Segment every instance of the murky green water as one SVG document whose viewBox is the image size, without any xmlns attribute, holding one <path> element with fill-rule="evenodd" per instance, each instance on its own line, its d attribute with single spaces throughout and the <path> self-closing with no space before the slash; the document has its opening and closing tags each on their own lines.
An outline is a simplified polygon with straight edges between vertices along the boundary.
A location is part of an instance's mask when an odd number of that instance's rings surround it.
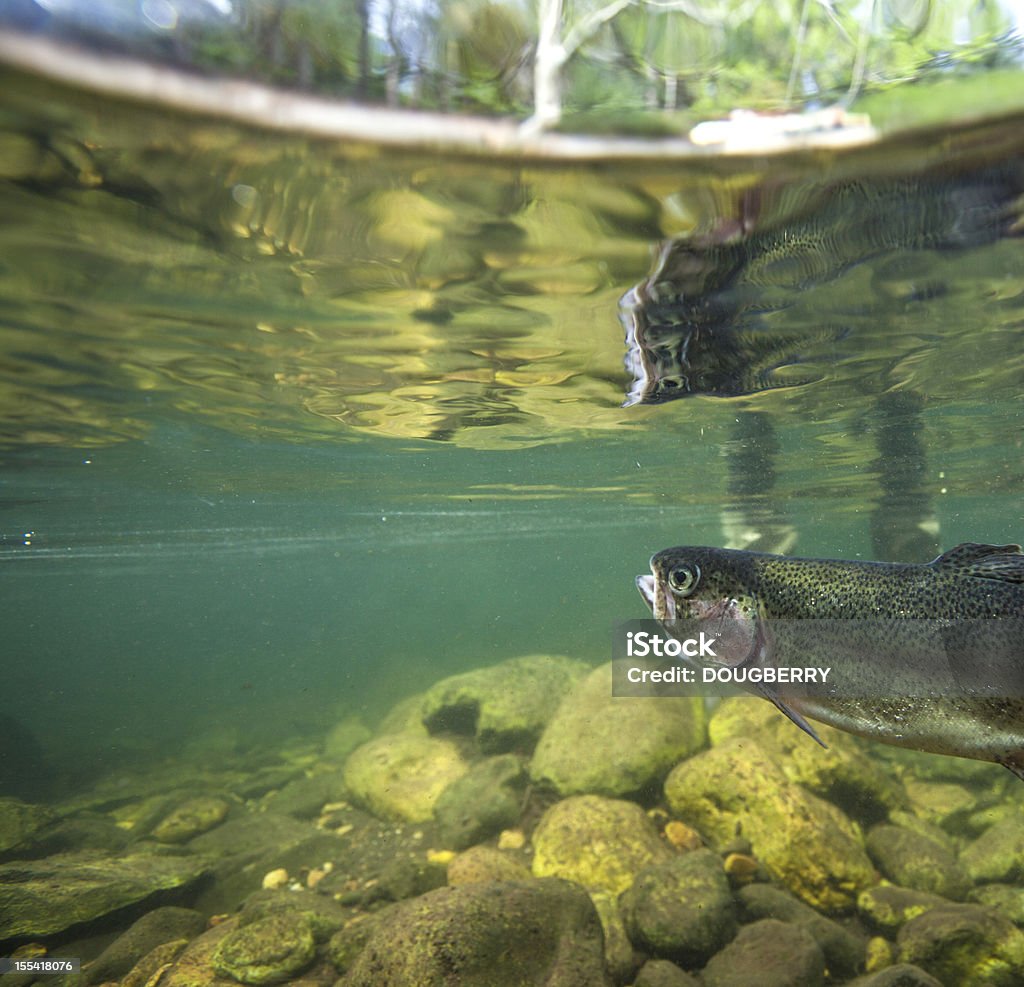
<svg viewBox="0 0 1024 987">
<path fill-rule="evenodd" d="M 935 141 L 859 157 L 577 166 L 413 155 L 269 134 L 71 93 L 10 74 L 3 85 L 0 363 L 3 449 L 2 564 L 11 709 L 55 752 L 80 751 L 84 770 L 218 722 L 270 722 L 284 733 L 368 706 L 377 709 L 449 672 L 537 650 L 603 660 L 612 623 L 642 614 L 632 582 L 652 551 L 671 543 L 753 543 L 833 556 L 912 555 L 929 545 L 1019 539 L 1021 520 L 1020 394 L 1024 375 L 1024 254 L 1016 233 L 1020 169 L 1006 134 L 946 152 Z M 739 373 L 692 381 L 683 400 L 637 404 L 622 327 L 661 304 L 671 315 L 673 290 L 704 306 L 695 340 Z M 671 243 L 697 243 L 698 273 L 672 274 Z"/>
</svg>

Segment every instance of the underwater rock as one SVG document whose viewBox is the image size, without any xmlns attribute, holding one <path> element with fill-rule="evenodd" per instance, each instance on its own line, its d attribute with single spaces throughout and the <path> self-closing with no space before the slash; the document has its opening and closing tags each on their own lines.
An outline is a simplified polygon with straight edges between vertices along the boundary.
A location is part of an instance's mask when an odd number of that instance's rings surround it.
<svg viewBox="0 0 1024 987">
<path fill-rule="evenodd" d="M 1024 877 L 1024 821 L 1019 815 L 1005 818 L 996 823 L 964 848 L 960 855 L 960 862 L 972 880 L 979 882 L 1010 882 Z"/>
<path fill-rule="evenodd" d="M 146 987 L 157 980 L 162 973 L 167 970 L 182 953 L 188 944 L 188 940 L 183 938 L 163 943 L 155 947 L 138 960 L 131 970 L 120 979 L 120 987 Z"/>
<path fill-rule="evenodd" d="M 172 844 L 183 843 L 214 828 L 225 819 L 230 809 L 230 804 L 226 799 L 210 796 L 199 796 L 180 803 L 162 820 L 154 827 L 151 836 L 159 842 Z"/>
<path fill-rule="evenodd" d="M 423 697 L 423 722 L 431 733 L 445 732 L 475 734 L 483 753 L 500 753 L 532 746 L 564 696 L 588 669 L 581 661 L 554 655 L 530 655 L 508 660 L 494 666 L 478 669 L 442 680 L 430 688 Z"/>
<path fill-rule="evenodd" d="M 471 883 L 501 881 L 522 881 L 531 879 L 531 872 L 526 863 L 494 847 L 483 845 L 474 846 L 455 856 L 448 865 L 447 874 L 448 885 L 454 887 Z"/>
<path fill-rule="evenodd" d="M 560 877 L 576 882 L 589 890 L 619 894 L 627 889 L 640 871 L 649 865 L 669 862 L 677 855 L 660 839 L 656 828 L 640 806 L 631 802 L 590 795 L 568 797 L 550 807 L 539 820 L 533 835 L 534 855 L 531 869 L 536 877 Z"/>
<path fill-rule="evenodd" d="M 702 973 L 703 987 L 780 987 L 820 987 L 824 984 L 825 960 L 819 947 L 806 929 L 773 919 L 764 919 L 742 928 L 734 940 L 708 962 Z"/>
<path fill-rule="evenodd" d="M 262 807 L 269 810 L 305 820 L 317 818 L 325 804 L 342 800 L 347 795 L 342 770 L 331 770 L 292 780 L 278 790 L 269 793 L 262 799 Z"/>
<path fill-rule="evenodd" d="M 523 763 L 514 755 L 505 754 L 483 760 L 472 765 L 466 774 L 456 780 L 443 791 L 436 802 L 434 813 L 440 836 L 445 846 L 460 850 L 483 841 L 516 824 L 521 816 L 525 778 Z"/>
<path fill-rule="evenodd" d="M 58 820 L 34 833 L 7 855 L 12 858 L 25 859 L 37 859 L 60 853 L 89 850 L 105 851 L 109 853 L 123 852 L 134 840 L 133 836 L 106 814 L 81 811 L 75 814 Z"/>
<path fill-rule="evenodd" d="M 935 908 L 909 921 L 901 928 L 897 938 L 900 961 L 918 965 L 945 984 L 954 984 L 958 987 L 1013 987 L 1024 982 L 1024 934 L 1006 918 L 988 907 L 971 904 L 953 904 L 940 908 Z"/>
<path fill-rule="evenodd" d="M 863 976 L 849 982 L 845 987 L 945 987 L 942 983 L 920 968 L 911 964 L 899 963 L 888 967 L 880 971 Z"/>
<path fill-rule="evenodd" d="M 159 979 L 159 987 L 232 987 L 237 983 L 233 978 L 219 976 L 213 969 L 212 958 L 220 943 L 238 927 L 238 918 L 232 918 L 215 924 L 194 940 L 190 941 Z"/>
<path fill-rule="evenodd" d="M 1024 924 L 1024 887 L 995 883 L 981 886 L 972 890 L 968 896 L 969 901 L 990 907 L 1004 915 L 1019 926 Z"/>
<path fill-rule="evenodd" d="M 369 740 L 372 735 L 368 727 L 357 717 L 348 717 L 335 725 L 328 733 L 324 740 L 323 755 L 325 760 L 342 763 L 354 749 Z"/>
<path fill-rule="evenodd" d="M 629 698 L 612 696 L 612 666 L 610 662 L 594 670 L 565 696 L 540 736 L 530 767 L 532 780 L 551 787 L 561 795 L 595 794 L 613 797 L 633 794 L 660 782 L 675 763 L 705 747 L 706 716 L 701 698 Z"/>
<path fill-rule="evenodd" d="M 414 854 L 397 855 L 380 869 L 371 900 L 380 899 L 398 901 L 417 896 L 444 886 L 447 880 L 447 859 L 432 860 L 430 855 Z"/>
<path fill-rule="evenodd" d="M 384 984 L 400 984 L 404 987 L 434 987 L 439 984 L 466 987 L 611 987 L 611 980 L 605 967 L 600 922 L 586 892 L 567 881 L 544 879 L 525 882 L 500 882 L 439 889 L 416 899 L 400 903 L 382 914 L 367 945 L 339 983 L 348 987 L 380 987 Z"/>
<path fill-rule="evenodd" d="M 280 983 L 290 979 L 310 966 L 316 958 L 315 939 L 309 919 L 304 914 L 284 912 L 256 920 L 246 925 L 240 924 L 221 940 L 211 957 L 211 966 L 215 972 L 246 984 L 257 985 Z"/>
<path fill-rule="evenodd" d="M 753 743 L 734 739 L 677 765 L 665 781 L 665 796 L 673 814 L 687 821 L 719 847 L 729 843 L 739 831 L 750 843 L 754 855 L 773 877 L 811 906 L 826 912 L 845 910 L 853 905 L 858 891 L 875 883 L 874 870 L 862 846 L 858 829 L 839 809 L 788 781 L 780 767 Z"/>
<path fill-rule="evenodd" d="M 25 802 L 15 798 L 0 798 L 0 860 L 12 855 L 9 851 L 15 851 L 52 822 L 55 814 L 46 807 Z"/>
<path fill-rule="evenodd" d="M 806 929 L 821 949 L 831 976 L 838 977 L 853 976 L 863 964 L 866 945 L 865 940 L 834 921 L 820 914 L 790 894 L 765 884 L 753 884 L 739 889 L 737 895 L 746 920 L 751 921 L 768 918 L 774 918 Z"/>
<path fill-rule="evenodd" d="M 625 891 L 620 899 L 628 933 L 635 944 L 656 956 L 673 959 L 688 967 L 702 965 L 736 935 L 737 927 L 734 904 L 729 884 L 720 856 L 707 849 L 693 851 L 645 868 L 638 873 L 631 887 Z"/>
<path fill-rule="evenodd" d="M 869 854 L 883 875 L 899 886 L 936 894 L 951 900 L 963 900 L 971 886 L 971 880 L 958 863 L 955 854 L 945 845 L 923 834 L 896 826 L 883 824 L 872 828 L 866 836 L 866 846 Z"/>
<path fill-rule="evenodd" d="M 645 962 L 634 979 L 633 987 L 701 987 L 698 981 L 673 963 L 666 960 L 655 959 Z"/>
<path fill-rule="evenodd" d="M 199 912 L 189 909 L 170 906 L 158 908 L 144 915 L 135 922 L 93 961 L 87 965 L 85 972 L 87 983 L 98 983 L 119 979 L 132 970 L 139 961 L 157 947 L 173 941 L 189 940 L 199 935 L 205 928 L 205 919 Z"/>
<path fill-rule="evenodd" d="M 909 800 L 901 784 L 890 773 L 878 770 L 878 763 L 865 754 L 859 738 L 822 724 L 814 724 L 827 749 L 823 749 L 772 706 L 753 696 L 728 697 L 719 704 L 709 722 L 708 731 L 712 746 L 719 746 L 734 738 L 755 739 L 759 749 L 775 761 L 790 781 L 839 806 L 850 815 L 864 822 L 882 821 L 889 812 L 908 806 Z"/>
<path fill-rule="evenodd" d="M 193 856 L 166 856 L 141 852 L 112 857 L 86 851 L 79 853 L 60 854 L 37 861 L 22 861 L 0 864 L 0 939 L 19 937 L 44 937 L 140 903 L 162 892 L 182 891 L 207 873 L 207 862 Z"/>
<path fill-rule="evenodd" d="M 890 935 L 896 932 L 904 923 L 934 908 L 948 906 L 952 904 L 949 900 L 933 894 L 888 884 L 880 884 L 861 893 L 858 898 L 857 905 L 858 913 L 872 927 Z"/>
<path fill-rule="evenodd" d="M 976 808 L 976 799 L 973 793 L 960 784 L 937 782 L 924 782 L 908 776 L 904 784 L 911 803 L 912 810 L 920 817 L 952 831 L 960 829 Z M 957 760 L 951 757 L 943 760 Z"/>
<path fill-rule="evenodd" d="M 267 889 L 256 892 L 247 898 L 238 916 L 239 929 L 263 919 L 286 914 L 299 917 L 310 929 L 317 943 L 325 942 L 341 928 L 347 917 L 346 910 L 331 898 L 306 890 Z"/>
<path fill-rule="evenodd" d="M 413 822 L 423 822 L 432 818 L 435 805 L 443 790 L 466 773 L 469 768 L 455 744 L 448 740 L 406 733 L 379 736 L 356 749 L 346 761 L 344 772 L 345 782 L 353 798 L 374 814 L 382 818 Z"/>
</svg>

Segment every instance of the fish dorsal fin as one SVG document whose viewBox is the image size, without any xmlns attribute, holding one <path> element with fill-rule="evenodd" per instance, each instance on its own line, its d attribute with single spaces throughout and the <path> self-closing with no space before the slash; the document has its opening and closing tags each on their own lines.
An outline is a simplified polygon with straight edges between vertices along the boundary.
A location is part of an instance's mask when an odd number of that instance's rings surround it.
<svg viewBox="0 0 1024 987">
<path fill-rule="evenodd" d="M 1017 583 L 1024 583 L 1024 556 L 1021 546 L 1014 544 L 999 546 L 975 543 L 962 543 L 936 558 L 930 565 L 937 567 L 954 567 L 974 576 Z"/>
</svg>

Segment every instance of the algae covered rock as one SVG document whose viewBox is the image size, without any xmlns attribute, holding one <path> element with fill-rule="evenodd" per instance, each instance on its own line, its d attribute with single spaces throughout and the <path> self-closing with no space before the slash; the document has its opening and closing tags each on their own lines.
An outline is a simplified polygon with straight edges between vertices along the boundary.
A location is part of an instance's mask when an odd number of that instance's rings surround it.
<svg viewBox="0 0 1024 987">
<path fill-rule="evenodd" d="M 629 698 L 612 696 L 612 663 L 608 663 L 591 672 L 568 693 L 548 723 L 536 747 L 530 769 L 533 781 L 550 786 L 563 795 L 587 793 L 614 796 L 629 795 L 661 781 L 672 766 L 705 746 L 705 712 L 701 698 Z"/>
<path fill-rule="evenodd" d="M 471 883 L 501 881 L 518 881 L 529 880 L 532 875 L 526 863 L 494 847 L 479 844 L 456 855 L 448 864 L 447 875 L 448 884 L 453 887 Z"/>
<path fill-rule="evenodd" d="M 345 764 L 344 777 L 346 785 L 353 798 L 379 817 L 410 822 L 424 822 L 432 817 L 436 802 L 444 790 L 467 772 L 468 767 L 455 744 L 448 740 L 408 733 L 379 736 L 360 746 L 351 754 Z"/>
<path fill-rule="evenodd" d="M 977 882 L 1005 882 L 1024 877 L 1024 821 L 1018 816 L 1010 816 L 996 823 L 963 849 L 960 856 L 961 865 L 965 868 L 970 878 Z"/>
<path fill-rule="evenodd" d="M 446 732 L 475 734 L 481 750 L 487 753 L 499 753 L 533 745 L 563 697 L 587 669 L 583 663 L 563 656 L 531 655 L 508 660 L 492 667 L 478 669 L 442 680 L 428 690 L 422 700 L 423 722 L 431 733 Z"/>
<path fill-rule="evenodd" d="M 221 823 L 226 817 L 230 808 L 230 803 L 222 798 L 211 796 L 199 796 L 180 803 L 155 826 L 151 834 L 153 838 L 162 843 L 182 843 L 210 830 Z"/>
<path fill-rule="evenodd" d="M 364 949 L 339 983 L 348 987 L 380 987 L 384 984 L 420 987 L 448 984 L 472 987 L 612 987 L 603 956 L 601 928 L 594 907 L 585 892 L 569 882 L 547 879 L 524 882 L 502 882 L 443 888 L 394 906 L 381 916 Z"/>
<path fill-rule="evenodd" d="M 332 898 L 306 890 L 265 889 L 254 893 L 247 898 L 238 917 L 240 928 L 268 918 L 287 915 L 309 927 L 317 943 L 327 941 L 344 923 L 347 917 L 345 910 Z"/>
<path fill-rule="evenodd" d="M 727 698 L 719 704 L 710 720 L 708 732 L 713 747 L 737 738 L 756 741 L 758 747 L 775 761 L 790 781 L 795 782 L 815 794 L 839 805 L 859 819 L 871 822 L 880 821 L 887 813 L 908 806 L 909 800 L 901 784 L 891 775 L 878 769 L 878 763 L 865 754 L 859 738 L 822 724 L 815 723 L 815 729 L 828 748 L 824 750 L 773 706 L 754 696 L 745 695 Z"/>
<path fill-rule="evenodd" d="M 936 894 L 952 900 L 962 900 L 970 889 L 971 881 L 958 862 L 955 855 L 949 847 L 921 833 L 891 825 L 879 825 L 870 830 L 866 839 L 866 846 L 869 854 L 884 875 L 900 886 Z"/>
<path fill-rule="evenodd" d="M 589 795 L 568 797 L 549 808 L 541 818 L 533 834 L 534 854 L 532 869 L 536 877 L 563 877 L 591 890 L 619 894 L 629 887 L 638 873 L 648 865 L 667 862 L 676 856 L 660 838 L 654 824 L 636 803 Z"/>
<path fill-rule="evenodd" d="M 845 987 L 945 987 L 942 983 L 922 969 L 911 964 L 899 963 L 874 973 L 870 973 L 849 982 Z"/>
<path fill-rule="evenodd" d="M 740 889 L 737 894 L 745 920 L 773 918 L 807 929 L 824 955 L 831 976 L 853 976 L 863 964 L 866 945 L 865 940 L 838 923 L 820 914 L 790 894 L 766 884 L 752 884 Z"/>
<path fill-rule="evenodd" d="M 160 944 L 141 957 L 125 975 L 120 978 L 120 987 L 146 987 L 161 977 L 173 964 L 188 945 L 188 939 L 181 938 Z M 89 983 L 103 982 L 100 976 L 88 976 Z"/>
<path fill-rule="evenodd" d="M 335 769 L 297 778 L 269 793 L 262 799 L 261 808 L 266 810 L 291 816 L 298 819 L 316 819 L 325 804 L 343 800 L 347 794 L 341 769 Z"/>
<path fill-rule="evenodd" d="M 140 852 L 113 857 L 90 852 L 57 854 L 42 860 L 20 861 L 0 865 L 0 939 L 44 937 L 140 903 L 162 892 L 181 890 L 199 881 L 207 871 L 206 862 L 191 856 L 169 856 Z"/>
<path fill-rule="evenodd" d="M 880 884 L 861 893 L 858 898 L 857 905 L 858 912 L 868 925 L 886 933 L 893 934 L 906 922 L 934 908 L 947 906 L 952 904 L 948 899 L 929 893 L 887 884 Z"/>
<path fill-rule="evenodd" d="M 969 901 L 988 906 L 1003 914 L 1017 925 L 1024 925 L 1024 887 L 996 883 L 981 886 L 972 890 L 968 896 Z"/>
<path fill-rule="evenodd" d="M 515 755 L 505 754 L 483 760 L 471 766 L 467 773 L 448 786 L 439 797 L 435 806 L 435 815 L 441 839 L 445 846 L 458 850 L 482 841 L 517 823 L 520 817 L 526 778 L 522 762 Z"/>
<path fill-rule="evenodd" d="M 673 963 L 666 960 L 655 959 L 645 962 L 634 979 L 633 987 L 700 987 L 698 981 Z"/>
<path fill-rule="evenodd" d="M 246 925 L 240 925 L 222 939 L 211 956 L 211 966 L 216 973 L 252 985 L 281 983 L 290 979 L 311 965 L 316 958 L 315 939 L 311 925 L 306 917 L 296 913 L 282 913 L 256 920 Z"/>
<path fill-rule="evenodd" d="M 765 919 L 744 927 L 732 942 L 710 960 L 702 972 L 702 982 L 707 987 L 820 987 L 824 984 L 825 962 L 821 951 L 810 934 L 805 929 L 773 919 Z"/>
<path fill-rule="evenodd" d="M 622 895 L 621 904 L 628 932 L 632 941 L 656 956 L 674 959 L 688 967 L 701 965 L 736 935 L 737 925 L 733 898 L 720 856 L 709 850 L 697 850 L 647 867 L 639 872 L 631 887 Z"/>
<path fill-rule="evenodd" d="M 188 944 L 173 961 L 171 966 L 162 973 L 159 979 L 159 987 L 214 987 L 233 984 L 234 980 L 217 974 L 212 965 L 212 959 L 221 942 L 237 929 L 237 919 L 230 919 L 212 927 Z"/>
<path fill-rule="evenodd" d="M 859 830 L 839 809 L 790 782 L 775 761 L 764 754 L 754 744 L 735 739 L 683 762 L 673 770 L 665 782 L 665 795 L 672 813 L 694 826 L 716 845 L 723 846 L 741 833 L 770 874 L 808 904 L 823 911 L 838 911 L 852 907 L 858 892 L 874 883 L 874 871 L 861 842 Z"/>
<path fill-rule="evenodd" d="M 958 987 L 1010 987 L 1024 983 L 1024 934 L 1006 918 L 988 907 L 970 904 L 954 904 L 941 908 L 935 908 L 909 921 L 901 928 L 897 939 L 900 961 L 916 964 L 945 984 L 954 984 Z"/>
<path fill-rule="evenodd" d="M 142 916 L 100 954 L 95 960 L 88 964 L 88 979 L 92 984 L 119 979 L 129 972 L 144 957 L 158 946 L 174 941 L 187 941 L 199 935 L 205 928 L 205 919 L 200 913 L 190 909 L 168 906 L 155 909 Z"/>
</svg>

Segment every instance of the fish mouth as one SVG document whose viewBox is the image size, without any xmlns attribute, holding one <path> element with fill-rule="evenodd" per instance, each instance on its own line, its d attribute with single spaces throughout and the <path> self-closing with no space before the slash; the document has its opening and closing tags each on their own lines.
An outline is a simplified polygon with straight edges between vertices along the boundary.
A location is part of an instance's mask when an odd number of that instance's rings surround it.
<svg viewBox="0 0 1024 987">
<path fill-rule="evenodd" d="M 673 621 L 676 617 L 676 611 L 675 602 L 671 594 L 665 592 L 663 585 L 653 574 L 646 574 L 636 576 L 636 585 L 641 595 L 652 612 L 653 617 L 660 621 Z"/>
</svg>

